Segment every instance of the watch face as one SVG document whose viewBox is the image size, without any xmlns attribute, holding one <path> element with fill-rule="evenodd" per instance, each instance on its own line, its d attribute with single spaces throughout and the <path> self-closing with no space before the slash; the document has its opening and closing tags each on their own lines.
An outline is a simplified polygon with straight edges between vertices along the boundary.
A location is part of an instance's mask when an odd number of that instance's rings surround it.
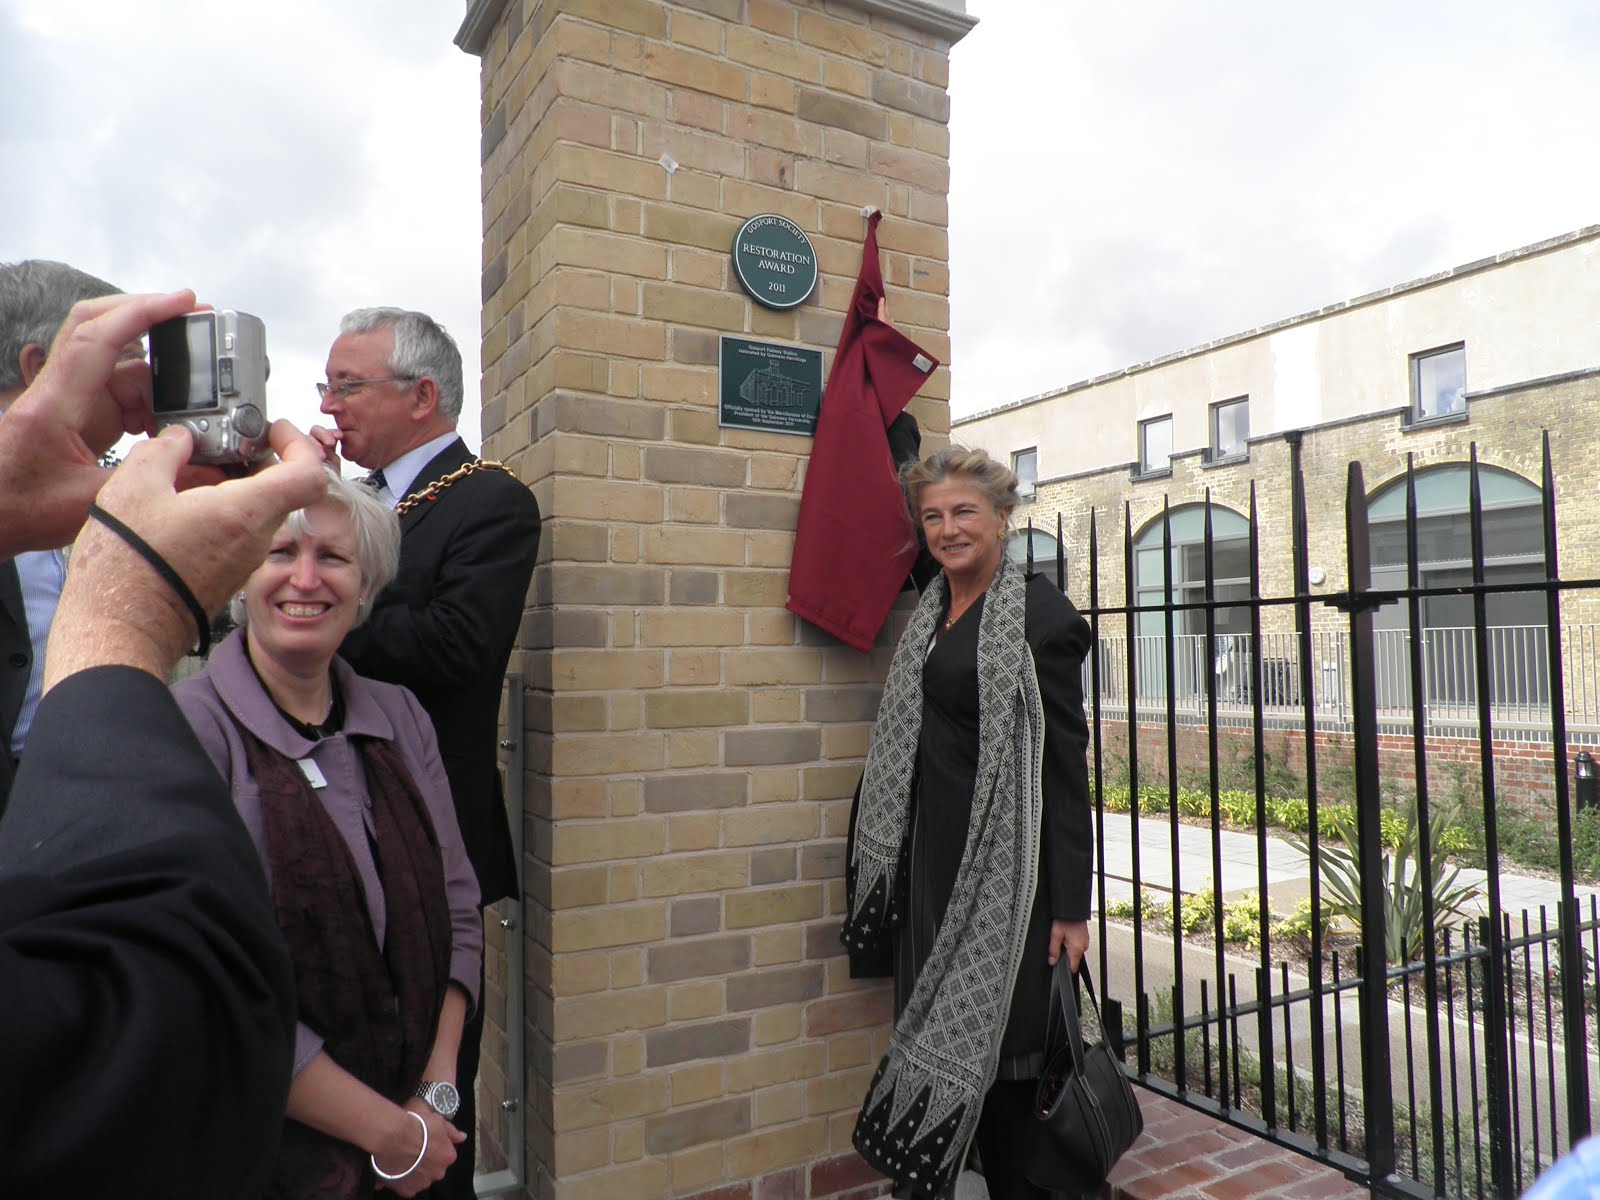
<svg viewBox="0 0 1600 1200">
<path fill-rule="evenodd" d="M 427 1101 L 439 1114 L 447 1118 L 454 1118 L 460 1106 L 460 1097 L 455 1085 L 443 1082 L 432 1084 Z"/>
</svg>

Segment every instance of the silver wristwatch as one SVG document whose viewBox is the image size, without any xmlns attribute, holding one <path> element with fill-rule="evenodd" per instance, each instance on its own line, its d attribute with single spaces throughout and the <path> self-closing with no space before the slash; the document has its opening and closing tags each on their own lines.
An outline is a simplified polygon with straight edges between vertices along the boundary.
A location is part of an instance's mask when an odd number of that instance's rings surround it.
<svg viewBox="0 0 1600 1200">
<path fill-rule="evenodd" d="M 448 1120 L 454 1118 L 460 1107 L 460 1096 L 456 1087 L 451 1083 L 422 1081 L 418 1086 L 415 1095 L 422 1099 L 437 1113 Z"/>
</svg>

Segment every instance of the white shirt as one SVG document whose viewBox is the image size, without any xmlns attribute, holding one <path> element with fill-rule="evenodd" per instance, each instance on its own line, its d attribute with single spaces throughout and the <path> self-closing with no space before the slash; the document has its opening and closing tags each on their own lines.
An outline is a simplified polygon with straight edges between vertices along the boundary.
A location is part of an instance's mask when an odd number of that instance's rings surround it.
<svg viewBox="0 0 1600 1200">
<path fill-rule="evenodd" d="M 11 737 L 10 752 L 14 757 L 21 754 L 42 694 L 42 677 L 49 631 L 65 579 L 66 560 L 60 550 L 19 552 L 14 558 L 32 650 L 29 678 Z"/>
<path fill-rule="evenodd" d="M 405 453 L 393 462 L 381 467 L 386 485 L 378 492 L 392 508 L 406 495 L 422 470 L 432 459 L 457 440 L 459 434 L 451 430 Z"/>
</svg>

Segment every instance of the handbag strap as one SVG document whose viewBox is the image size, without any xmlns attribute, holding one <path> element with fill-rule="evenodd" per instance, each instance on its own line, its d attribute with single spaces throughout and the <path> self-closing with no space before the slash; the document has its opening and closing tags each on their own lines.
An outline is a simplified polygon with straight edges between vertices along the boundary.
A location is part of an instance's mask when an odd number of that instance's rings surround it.
<svg viewBox="0 0 1600 1200">
<path fill-rule="evenodd" d="M 1055 966 L 1052 977 L 1052 987 L 1047 1017 L 1045 1042 L 1048 1056 L 1057 1049 L 1063 1036 L 1072 1055 L 1073 1062 L 1081 1066 L 1084 1060 L 1084 1049 L 1078 1007 L 1074 989 L 1071 984 L 1074 975 L 1064 950 Z M 1080 970 L 1079 974 L 1089 986 L 1093 1001 L 1093 986 L 1086 972 Z"/>
</svg>

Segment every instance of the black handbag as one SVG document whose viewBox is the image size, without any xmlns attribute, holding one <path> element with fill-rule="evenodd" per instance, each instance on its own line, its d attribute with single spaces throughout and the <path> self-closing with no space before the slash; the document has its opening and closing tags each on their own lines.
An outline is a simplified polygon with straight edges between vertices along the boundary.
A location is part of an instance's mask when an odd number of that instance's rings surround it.
<svg viewBox="0 0 1600 1200">
<path fill-rule="evenodd" d="M 1036 1187 L 1073 1194 L 1097 1192 L 1118 1160 L 1143 1130 L 1142 1113 L 1123 1068 L 1105 1045 L 1103 1024 L 1100 1042 L 1084 1043 L 1072 975 L 1064 951 L 1054 970 L 1046 1031 L 1045 1060 L 1025 1145 L 1024 1172 Z M 1091 978 L 1086 970 L 1079 975 L 1088 989 L 1089 1009 L 1101 1025 Z"/>
</svg>

